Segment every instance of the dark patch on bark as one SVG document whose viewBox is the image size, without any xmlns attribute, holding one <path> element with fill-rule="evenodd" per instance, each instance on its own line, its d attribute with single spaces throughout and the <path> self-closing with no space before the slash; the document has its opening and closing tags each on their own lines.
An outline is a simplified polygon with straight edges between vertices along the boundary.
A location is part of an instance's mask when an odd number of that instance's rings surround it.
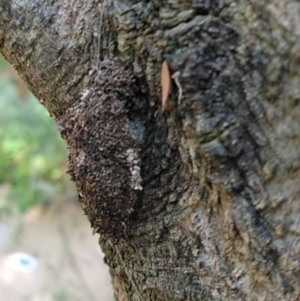
<svg viewBox="0 0 300 301">
<path fill-rule="evenodd" d="M 67 141 L 69 152 L 69 172 L 77 187 L 79 200 L 95 231 L 113 238 L 121 237 L 129 220 L 133 215 L 142 189 L 140 171 L 140 155 L 143 126 L 135 121 L 135 123 L 128 118 L 128 112 L 132 106 L 139 90 L 135 78 L 118 65 L 111 62 L 103 62 L 90 72 L 86 91 L 83 91 L 83 97 L 74 105 L 68 109 L 64 117 L 59 123 L 59 127 L 62 137 Z"/>
<path fill-rule="evenodd" d="M 161 211 L 168 203 L 170 194 L 173 193 L 173 202 L 180 199 L 183 190 L 181 176 L 179 154 L 174 142 L 170 144 L 166 122 L 155 105 L 151 105 L 146 96 L 147 91 L 142 79 L 138 79 L 118 63 L 110 61 L 103 61 L 91 70 L 85 83 L 86 89 L 82 93 L 82 97 L 73 104 L 59 122 L 59 129 L 68 146 L 69 154 L 69 172 L 77 187 L 79 202 L 90 221 L 94 231 L 118 241 L 126 233 L 132 237 L 141 221 L 147 219 Z"/>
</svg>

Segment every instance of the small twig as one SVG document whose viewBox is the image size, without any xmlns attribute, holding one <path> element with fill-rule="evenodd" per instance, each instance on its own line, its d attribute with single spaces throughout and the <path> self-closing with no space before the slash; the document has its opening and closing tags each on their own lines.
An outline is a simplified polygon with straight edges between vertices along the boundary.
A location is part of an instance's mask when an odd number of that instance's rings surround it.
<svg viewBox="0 0 300 301">
<path fill-rule="evenodd" d="M 180 72 L 179 71 L 175 72 L 172 76 L 172 80 L 173 78 L 178 89 L 178 105 L 182 104 L 181 103 L 181 100 L 183 95 L 183 91 L 181 85 L 179 81 Z"/>
</svg>

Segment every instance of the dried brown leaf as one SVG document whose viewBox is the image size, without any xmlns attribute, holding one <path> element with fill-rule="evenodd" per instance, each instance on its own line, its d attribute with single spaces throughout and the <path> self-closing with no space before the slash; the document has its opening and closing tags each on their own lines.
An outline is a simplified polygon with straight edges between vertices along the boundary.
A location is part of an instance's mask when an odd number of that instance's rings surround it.
<svg viewBox="0 0 300 301">
<path fill-rule="evenodd" d="M 171 88 L 171 76 L 169 67 L 167 62 L 166 60 L 162 63 L 161 72 L 161 82 L 162 96 L 161 100 L 162 104 L 162 111 L 164 111 L 166 109 L 169 96 Z"/>
</svg>

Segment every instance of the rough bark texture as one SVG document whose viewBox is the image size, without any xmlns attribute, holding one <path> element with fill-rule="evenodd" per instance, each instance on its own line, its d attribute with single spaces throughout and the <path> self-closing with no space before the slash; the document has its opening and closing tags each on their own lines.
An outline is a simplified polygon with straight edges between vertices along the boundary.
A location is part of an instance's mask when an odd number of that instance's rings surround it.
<svg viewBox="0 0 300 301">
<path fill-rule="evenodd" d="M 19 72 L 30 88 L 58 122 L 61 133 L 68 143 L 70 173 L 77 186 L 80 202 L 95 231 L 100 233 L 100 242 L 110 268 L 116 297 L 118 301 L 217 300 L 300 300 L 300 213 L 299 190 L 300 158 L 300 5 L 297 1 L 261 0 L 236 1 L 222 0 L 24 0 L 2 0 L 0 4 L 0 50 Z M 165 59 L 175 78 L 167 112 L 162 113 L 160 105 L 160 68 Z"/>
</svg>

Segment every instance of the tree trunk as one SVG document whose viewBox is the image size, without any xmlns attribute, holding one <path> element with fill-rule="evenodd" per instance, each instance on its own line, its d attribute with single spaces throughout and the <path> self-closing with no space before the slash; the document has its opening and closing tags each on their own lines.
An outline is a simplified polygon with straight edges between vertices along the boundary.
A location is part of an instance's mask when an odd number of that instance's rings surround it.
<svg viewBox="0 0 300 301">
<path fill-rule="evenodd" d="M 237 300 L 300 300 L 300 210 L 299 187 L 300 161 L 300 5 L 297 1 L 257 0 L 186 0 L 0 0 L 0 51 L 15 68 L 58 124 L 59 129 L 69 148 L 69 172 L 76 185 L 80 203 L 95 232 L 100 233 L 100 243 L 110 269 L 117 301 Z M 173 88 L 168 92 L 170 80 Z"/>
</svg>

